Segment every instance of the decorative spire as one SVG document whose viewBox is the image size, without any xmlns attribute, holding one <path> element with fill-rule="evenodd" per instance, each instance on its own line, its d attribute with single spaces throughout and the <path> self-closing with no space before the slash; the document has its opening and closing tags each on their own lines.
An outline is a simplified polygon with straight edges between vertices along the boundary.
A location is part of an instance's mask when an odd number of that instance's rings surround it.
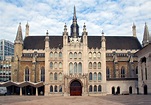
<svg viewBox="0 0 151 105">
<path fill-rule="evenodd" d="M 74 5 L 74 10 L 73 21 L 77 21 L 76 12 L 76 7 Z"/>
<path fill-rule="evenodd" d="M 149 42 L 149 34 L 148 27 L 146 23 L 145 21 L 145 23 L 144 32 L 142 44 L 144 45 L 142 46 L 146 46 Z"/>
<path fill-rule="evenodd" d="M 77 23 L 76 10 L 75 5 L 74 8 L 74 13 L 73 18 L 73 22 L 71 26 L 71 35 L 72 37 L 77 38 L 79 35 L 79 27 Z"/>
<path fill-rule="evenodd" d="M 67 26 L 65 22 L 64 28 L 64 32 L 67 32 Z"/>
<path fill-rule="evenodd" d="M 29 35 L 29 26 L 28 21 L 26 25 L 25 37 L 28 37 Z"/>
<path fill-rule="evenodd" d="M 23 43 L 22 31 L 21 24 L 20 22 L 19 24 L 16 37 L 15 42 L 16 43 Z"/>
<path fill-rule="evenodd" d="M 104 33 L 102 29 L 102 36 L 104 36 Z"/>
<path fill-rule="evenodd" d="M 133 37 L 136 37 L 136 26 L 133 22 L 132 30 L 133 34 Z"/>
<path fill-rule="evenodd" d="M 48 33 L 49 35 L 48 31 L 48 29 L 46 33 L 45 41 L 48 41 L 49 43 L 49 38 Z"/>
<path fill-rule="evenodd" d="M 84 22 L 83 31 L 84 32 L 86 32 L 86 26 Z"/>
<path fill-rule="evenodd" d="M 102 31 L 102 35 L 101 40 L 104 41 L 105 41 L 105 38 L 103 30 Z"/>
<path fill-rule="evenodd" d="M 48 36 L 49 32 L 48 34 L 48 30 L 47 29 L 46 36 Z"/>
</svg>

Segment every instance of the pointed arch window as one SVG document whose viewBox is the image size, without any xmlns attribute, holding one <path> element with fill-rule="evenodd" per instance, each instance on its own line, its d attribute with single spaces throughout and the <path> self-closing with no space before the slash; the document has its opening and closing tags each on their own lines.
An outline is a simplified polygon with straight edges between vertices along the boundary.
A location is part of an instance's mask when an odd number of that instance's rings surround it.
<svg viewBox="0 0 151 105">
<path fill-rule="evenodd" d="M 77 63 L 74 63 L 74 73 L 77 73 Z"/>
<path fill-rule="evenodd" d="M 90 51 L 89 53 L 89 59 L 93 58 L 92 57 L 92 53 Z"/>
<path fill-rule="evenodd" d="M 50 52 L 50 57 L 52 60 L 53 56 L 53 52 Z"/>
<path fill-rule="evenodd" d="M 93 69 L 96 69 L 97 65 L 95 61 L 93 64 Z"/>
<path fill-rule="evenodd" d="M 55 73 L 54 76 L 54 80 L 57 80 L 57 73 Z"/>
<path fill-rule="evenodd" d="M 74 58 L 73 57 L 73 55 L 71 51 L 69 54 L 70 59 Z"/>
<path fill-rule="evenodd" d="M 94 92 L 97 92 L 97 87 L 98 86 L 94 85 Z"/>
<path fill-rule="evenodd" d="M 100 72 L 98 74 L 98 80 L 102 80 L 102 76 Z"/>
<path fill-rule="evenodd" d="M 80 51 L 78 54 L 79 59 L 83 58 L 82 57 L 82 53 Z"/>
<path fill-rule="evenodd" d="M 62 86 L 60 84 L 59 88 L 59 92 L 62 92 Z"/>
<path fill-rule="evenodd" d="M 89 62 L 89 69 L 92 69 L 92 62 Z"/>
<path fill-rule="evenodd" d="M 54 63 L 54 68 L 57 69 L 58 65 L 57 66 L 57 62 Z"/>
<path fill-rule="evenodd" d="M 78 65 L 78 73 L 80 73 L 81 75 L 82 71 L 82 64 L 81 61 Z"/>
<path fill-rule="evenodd" d="M 101 69 L 101 62 L 99 62 L 98 65 L 98 69 Z"/>
<path fill-rule="evenodd" d="M 29 81 L 29 68 L 27 66 L 25 69 L 25 81 Z"/>
<path fill-rule="evenodd" d="M 53 92 L 53 86 L 51 84 L 50 88 L 50 92 Z"/>
<path fill-rule="evenodd" d="M 55 84 L 55 92 L 58 92 L 57 87 Z"/>
<path fill-rule="evenodd" d="M 62 73 L 59 73 L 59 81 L 62 81 Z"/>
<path fill-rule="evenodd" d="M 101 57 L 101 53 L 99 51 L 97 55 L 98 59 L 102 58 Z"/>
<path fill-rule="evenodd" d="M 53 69 L 53 64 L 54 63 L 50 62 L 50 68 Z"/>
<path fill-rule="evenodd" d="M 73 74 L 73 64 L 71 62 L 69 65 L 69 74 Z"/>
<path fill-rule="evenodd" d="M 53 81 L 53 73 L 50 73 L 50 81 Z"/>
<path fill-rule="evenodd" d="M 59 52 L 59 58 L 62 58 L 62 52 Z"/>
<path fill-rule="evenodd" d="M 98 92 L 101 92 L 102 90 L 102 86 L 100 84 L 98 87 Z"/>
<path fill-rule="evenodd" d="M 97 79 L 97 73 L 95 71 L 94 76 L 94 81 L 98 80 Z"/>
<path fill-rule="evenodd" d="M 62 64 L 63 63 L 59 62 L 59 68 L 62 69 Z"/>
<path fill-rule="evenodd" d="M 43 66 L 41 69 L 41 81 L 43 81 L 44 83 L 45 79 L 45 70 Z"/>
<path fill-rule="evenodd" d="M 96 52 L 93 53 L 93 58 L 96 59 Z"/>
<path fill-rule="evenodd" d="M 92 80 L 92 73 L 90 71 L 89 76 L 89 80 Z"/>
<path fill-rule="evenodd" d="M 92 92 L 92 85 L 90 85 L 89 88 L 89 92 Z"/>
<path fill-rule="evenodd" d="M 54 55 L 55 57 L 56 59 L 58 57 L 58 53 L 56 51 Z"/>
<path fill-rule="evenodd" d="M 125 78 L 125 69 L 122 65 L 121 72 L 121 78 Z"/>
<path fill-rule="evenodd" d="M 77 53 L 75 51 L 74 55 L 74 59 L 77 59 Z"/>
</svg>

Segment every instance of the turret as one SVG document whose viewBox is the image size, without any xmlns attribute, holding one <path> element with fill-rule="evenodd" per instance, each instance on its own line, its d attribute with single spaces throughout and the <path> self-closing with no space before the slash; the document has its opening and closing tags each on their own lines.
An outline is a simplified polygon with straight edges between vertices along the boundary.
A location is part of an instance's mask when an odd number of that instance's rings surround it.
<svg viewBox="0 0 151 105">
<path fill-rule="evenodd" d="M 149 42 L 149 33 L 147 24 L 145 22 L 144 32 L 143 39 L 142 43 L 143 47 L 147 45 Z"/>
<path fill-rule="evenodd" d="M 83 44 L 86 45 L 87 45 L 87 38 L 88 32 L 86 31 L 86 27 L 85 23 L 84 23 L 82 35 L 83 37 Z"/>
<path fill-rule="evenodd" d="M 106 47 L 106 41 L 103 30 L 102 32 L 101 43 L 102 46 L 101 46 L 105 51 Z"/>
<path fill-rule="evenodd" d="M 12 68 L 15 68 L 13 69 L 18 71 L 17 72 L 13 71 L 12 72 L 16 73 L 16 76 L 11 78 L 13 79 L 11 80 L 19 82 L 20 74 L 20 65 L 19 67 L 22 54 L 23 46 L 23 42 L 22 31 L 21 24 L 20 22 L 18 28 L 16 38 L 14 42 L 14 63 Z"/>
<path fill-rule="evenodd" d="M 25 33 L 25 37 L 28 37 L 29 35 L 29 26 L 27 21 Z"/>
<path fill-rule="evenodd" d="M 68 42 L 68 35 L 66 22 L 64 26 L 63 39 L 63 45 L 66 45 Z"/>
<path fill-rule="evenodd" d="M 133 22 L 132 30 L 133 34 L 133 37 L 136 37 L 136 26 Z"/>
<path fill-rule="evenodd" d="M 48 34 L 49 34 L 47 29 L 45 40 L 45 50 L 48 50 L 49 48 L 49 38 Z"/>
<path fill-rule="evenodd" d="M 18 28 L 16 38 L 14 42 L 14 57 L 17 59 L 21 59 L 20 58 L 22 54 L 23 45 L 23 41 L 22 32 L 21 24 L 20 22 Z M 18 58 L 16 58 L 16 57 L 17 57 Z"/>
<path fill-rule="evenodd" d="M 15 44 L 19 43 L 23 44 L 23 40 L 22 33 L 21 23 L 19 23 L 19 24 L 16 37 L 15 42 Z"/>
<path fill-rule="evenodd" d="M 77 23 L 76 10 L 75 5 L 74 7 L 74 13 L 73 18 L 73 22 L 71 26 L 71 36 L 75 38 L 79 36 L 79 27 Z"/>
</svg>

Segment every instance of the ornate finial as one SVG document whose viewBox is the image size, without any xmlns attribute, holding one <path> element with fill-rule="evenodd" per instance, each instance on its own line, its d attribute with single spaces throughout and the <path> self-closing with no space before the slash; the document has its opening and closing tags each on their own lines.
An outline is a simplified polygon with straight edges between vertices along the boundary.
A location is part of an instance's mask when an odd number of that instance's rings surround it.
<svg viewBox="0 0 151 105">
<path fill-rule="evenodd" d="M 83 31 L 86 32 L 86 26 L 84 22 Z"/>
<path fill-rule="evenodd" d="M 67 26 L 65 22 L 64 28 L 64 32 L 67 32 Z"/>
<path fill-rule="evenodd" d="M 102 29 L 102 36 L 104 36 L 104 33 Z"/>
<path fill-rule="evenodd" d="M 136 26 L 134 22 L 133 23 L 133 28 L 137 27 Z"/>
<path fill-rule="evenodd" d="M 48 30 L 47 29 L 46 36 L 48 36 L 49 32 L 48 34 Z"/>
<path fill-rule="evenodd" d="M 19 24 L 21 27 L 21 22 Z"/>
<path fill-rule="evenodd" d="M 74 5 L 74 11 L 73 20 L 76 21 L 77 20 L 76 15 L 76 7 Z"/>
<path fill-rule="evenodd" d="M 26 26 L 27 27 L 29 27 L 28 20 Z"/>
</svg>

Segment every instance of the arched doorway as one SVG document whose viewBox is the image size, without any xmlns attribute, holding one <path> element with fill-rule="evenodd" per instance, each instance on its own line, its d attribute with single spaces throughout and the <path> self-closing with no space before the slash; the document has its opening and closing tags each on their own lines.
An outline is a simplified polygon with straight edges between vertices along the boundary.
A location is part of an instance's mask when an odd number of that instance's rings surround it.
<svg viewBox="0 0 151 105">
<path fill-rule="evenodd" d="M 139 94 L 139 88 L 137 86 L 137 94 Z"/>
<path fill-rule="evenodd" d="M 70 96 L 81 96 L 82 94 L 82 87 L 81 83 L 77 80 L 75 80 L 71 82 L 70 87 Z"/>
<path fill-rule="evenodd" d="M 120 87 L 118 85 L 116 94 L 120 94 Z"/>
<path fill-rule="evenodd" d="M 144 93 L 145 95 L 148 94 L 147 89 L 147 85 L 144 85 Z"/>
<path fill-rule="evenodd" d="M 115 94 L 115 87 L 112 87 L 112 94 Z"/>
<path fill-rule="evenodd" d="M 129 90 L 129 94 L 132 94 L 132 87 L 130 85 Z"/>
</svg>

